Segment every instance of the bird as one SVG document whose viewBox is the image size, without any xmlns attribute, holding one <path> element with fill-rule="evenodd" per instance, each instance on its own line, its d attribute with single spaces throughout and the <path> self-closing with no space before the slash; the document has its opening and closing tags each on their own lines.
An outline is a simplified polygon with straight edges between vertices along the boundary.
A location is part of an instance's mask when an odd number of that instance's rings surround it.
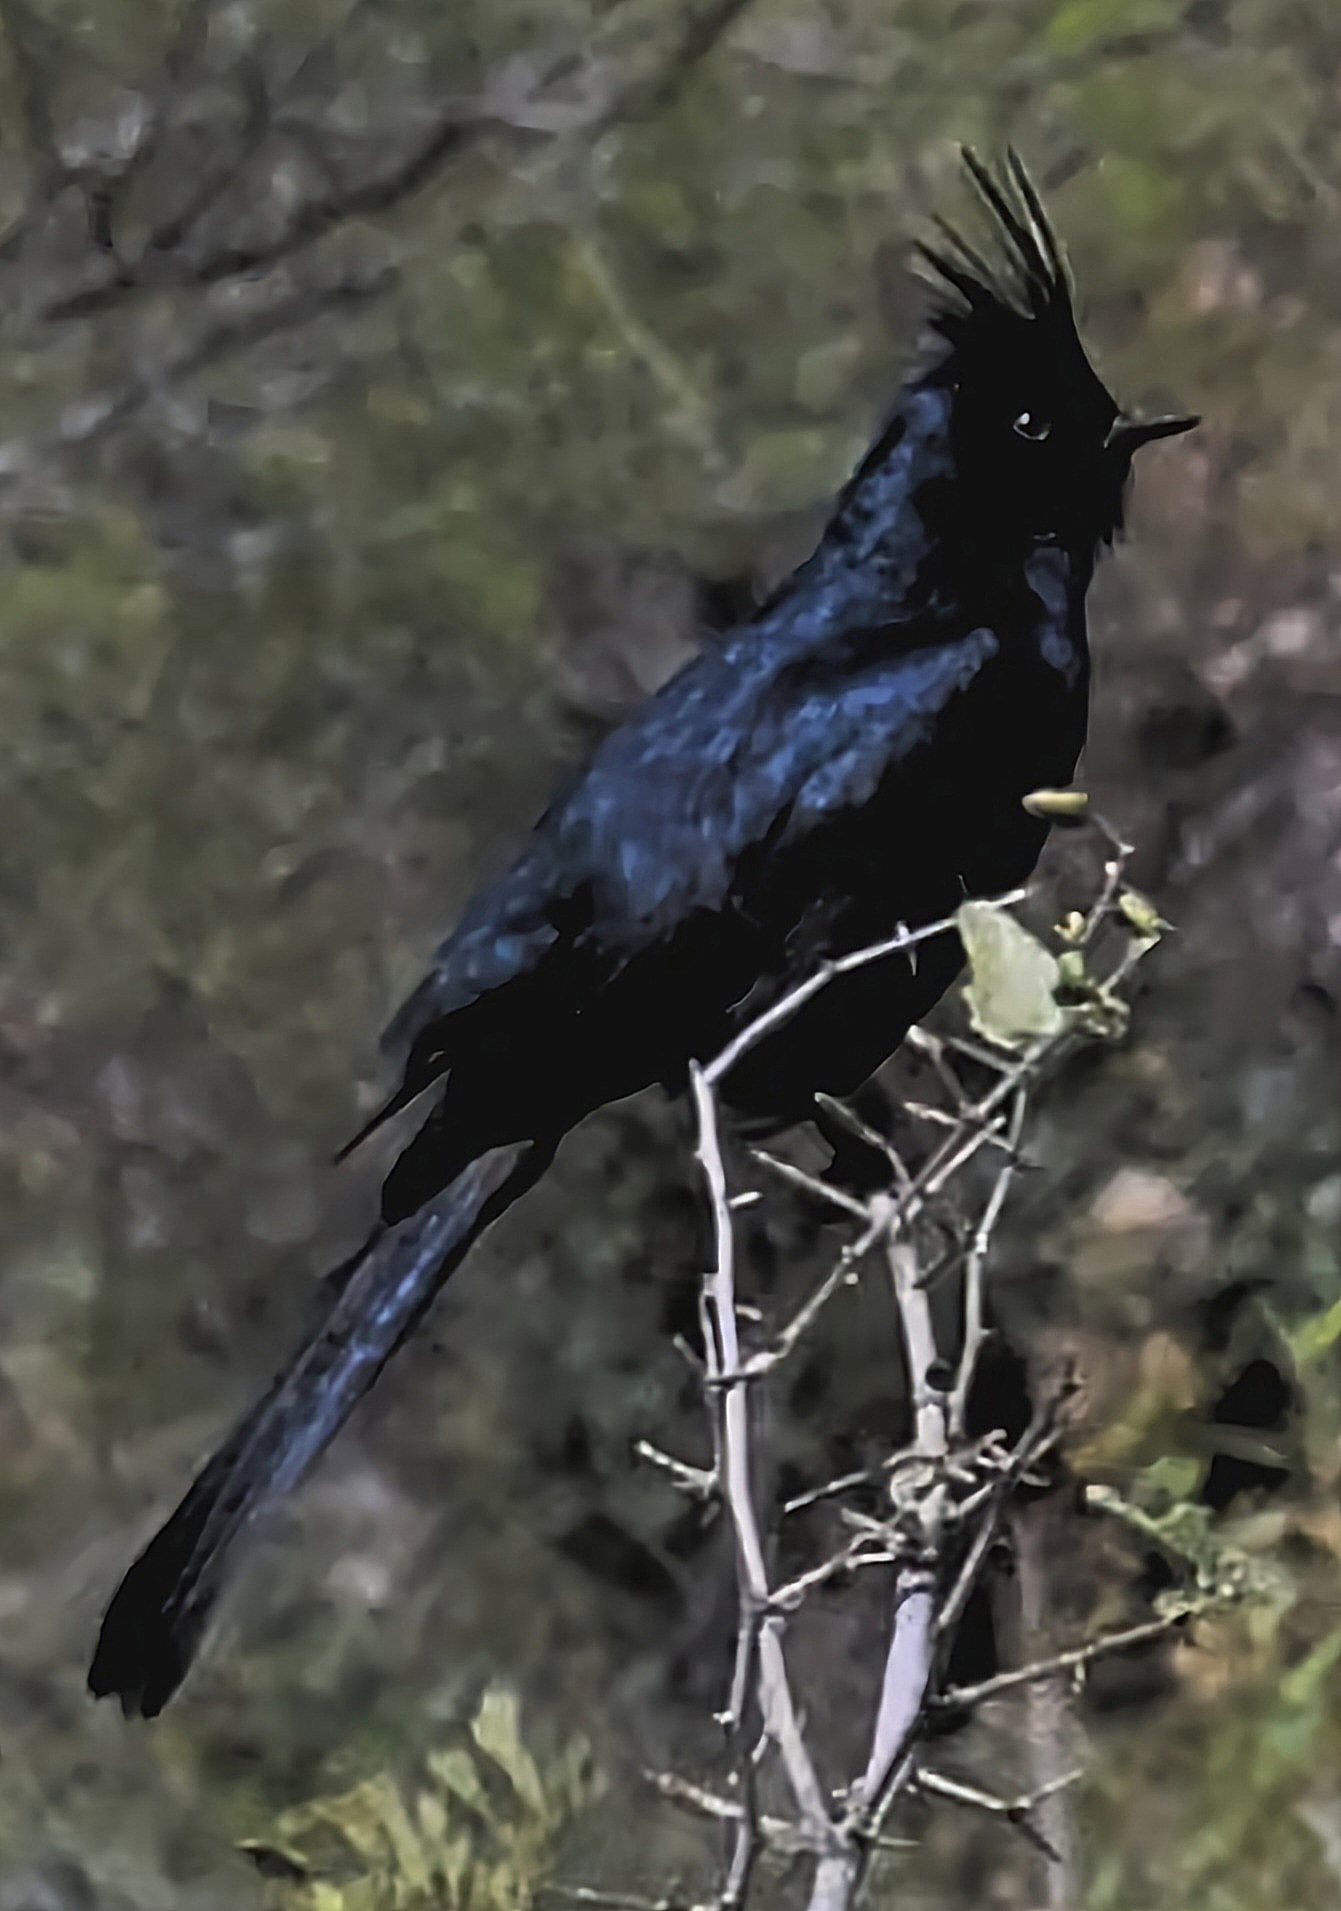
<svg viewBox="0 0 1341 1911">
<path fill-rule="evenodd" d="M 811 555 L 750 614 L 697 654 L 599 743 L 555 795 L 512 864 L 474 894 L 385 1035 L 400 1083 L 349 1147 L 414 1106 L 423 1118 L 385 1178 L 373 1233 L 324 1283 L 315 1327 L 227 1437 L 123 1578 L 105 1613 L 87 1681 L 94 1696 L 116 1695 L 127 1715 L 157 1715 L 186 1677 L 246 1528 L 308 1473 L 483 1232 L 544 1174 L 566 1134 L 597 1109 L 652 1086 L 682 1096 L 693 1070 L 825 961 L 952 916 L 962 900 L 1005 893 L 1031 876 L 1050 826 L 1023 798 L 1071 782 L 1086 738 L 1090 692 L 1085 600 L 1100 553 L 1120 534 L 1134 453 L 1200 422 L 1186 415 L 1141 419 L 1122 412 L 1087 356 L 1078 331 L 1069 269 L 1033 179 L 1013 149 L 993 167 L 965 148 L 961 154 L 985 238 L 975 245 L 943 217 L 917 248 L 927 289 L 922 344 L 872 445 L 839 495 Z M 916 963 L 897 953 L 840 976 L 747 1053 L 720 1085 L 727 1111 L 748 1133 L 773 1132 L 814 1119 L 818 1096 L 849 1096 L 873 1075 L 956 979 L 965 953 L 953 929 L 920 944 Z"/>
</svg>

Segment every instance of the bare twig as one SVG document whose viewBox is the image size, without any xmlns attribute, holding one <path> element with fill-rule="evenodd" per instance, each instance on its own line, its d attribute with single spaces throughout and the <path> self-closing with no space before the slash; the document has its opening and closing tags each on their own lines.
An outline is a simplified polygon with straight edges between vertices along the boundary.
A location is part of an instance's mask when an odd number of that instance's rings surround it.
<svg viewBox="0 0 1341 1911">
<path fill-rule="evenodd" d="M 964 1279 L 964 1330 L 958 1370 L 950 1405 L 950 1430 L 955 1436 L 964 1435 L 968 1399 L 984 1337 L 983 1312 L 983 1276 L 987 1254 L 1012 1181 L 1027 1105 L 1027 1092 L 1022 1084 L 1017 1093 L 1005 1140 L 1008 1152 L 975 1230 L 965 1266 Z"/>
<path fill-rule="evenodd" d="M 644 1774 L 661 1796 L 689 1810 L 721 1822 L 733 1823 L 740 1818 L 743 1808 L 738 1800 L 728 1799 L 675 1773 L 649 1773 Z M 764 1814 L 759 1819 L 760 1835 L 764 1842 L 787 1856 L 802 1855 L 812 1850 L 811 1842 L 800 1826 L 793 1822 Z M 898 1850 L 910 1848 L 910 1841 L 882 1837 L 875 1841 L 879 1849 Z"/>
<path fill-rule="evenodd" d="M 1117 1654 L 1171 1635 L 1182 1628 L 1195 1608 L 1184 1608 L 1103 1636 L 1086 1644 L 1029 1665 L 1000 1673 L 988 1679 L 966 1686 L 952 1687 L 931 1701 L 937 1709 L 974 1709 L 1003 1693 L 1033 1682 L 1052 1679 L 1063 1673 L 1079 1671 L 1100 1658 Z"/>
<path fill-rule="evenodd" d="M 925 1496 L 919 1509 L 919 1555 L 896 1573 L 893 1620 L 871 1745 L 864 1771 L 851 1790 L 836 1849 L 817 1863 L 808 1911 L 841 1911 L 857 1898 L 872 1844 L 891 1802 L 912 1775 L 911 1747 L 924 1711 L 934 1672 L 936 1647 L 937 1552 L 946 1498 L 946 1486 L 937 1482 Z M 949 1427 L 946 1398 L 933 1379 L 939 1363 L 927 1291 L 918 1276 L 916 1255 L 909 1241 L 890 1233 L 887 1254 L 902 1334 L 914 1417 L 914 1449 L 926 1462 L 939 1462 L 947 1453 Z"/>
<path fill-rule="evenodd" d="M 554 1898 L 566 1903 L 600 1908 L 600 1911 L 695 1911 L 689 1899 L 671 1895 L 663 1896 L 654 1900 L 635 1895 L 606 1891 L 579 1885 L 565 1885 L 541 1880 L 535 1888 L 541 1896 Z"/>
<path fill-rule="evenodd" d="M 1067 1772 L 1032 1791 L 1010 1798 L 1002 1798 L 980 1788 L 921 1767 L 914 1774 L 912 1784 L 916 1790 L 1001 1817 L 1013 1825 L 1052 1863 L 1060 1863 L 1059 1854 L 1037 1826 L 1031 1822 L 1031 1814 L 1079 1781 L 1084 1774 L 1078 1769 Z"/>
<path fill-rule="evenodd" d="M 696 449 L 709 469 L 721 469 L 726 462 L 716 438 L 710 406 L 678 359 L 647 322 L 636 313 L 594 231 L 581 232 L 575 242 L 576 257 L 633 359 L 642 365 L 668 402 L 667 423 Z"/>
<path fill-rule="evenodd" d="M 866 1219 L 868 1215 L 867 1205 L 849 1194 L 842 1188 L 824 1181 L 793 1164 L 760 1148 L 752 1148 L 751 1156 L 778 1178 L 825 1204 L 839 1209 L 858 1219 Z"/>
<path fill-rule="evenodd" d="M 1150 941 L 1138 929 L 1106 977 L 1084 976 L 1081 1007 L 1058 1034 L 1011 1053 L 918 1031 L 912 1039 L 931 1062 L 946 1104 L 918 1110 L 938 1136 L 914 1173 L 890 1141 L 843 1104 L 820 1097 L 821 1109 L 889 1163 L 889 1186 L 861 1199 L 767 1153 L 754 1156 L 773 1176 L 851 1218 L 855 1235 L 819 1283 L 762 1347 L 741 1355 L 731 1194 L 722 1154 L 716 1092 L 738 1062 L 837 978 L 957 929 L 950 918 L 900 930 L 876 945 L 835 958 L 785 993 L 691 1076 L 701 1164 L 712 1213 L 713 1255 L 701 1295 L 706 1362 L 702 1380 L 713 1423 L 716 1470 L 693 1469 L 652 1448 L 646 1452 L 680 1487 L 699 1495 L 720 1491 L 735 1533 L 739 1611 L 735 1662 L 725 1719 L 737 1773 L 730 1798 L 669 1774 L 656 1781 L 663 1794 L 733 1828 L 727 1875 L 707 1911 L 739 1911 L 751 1890 L 761 1852 L 811 1863 L 808 1911 L 855 1911 L 875 1853 L 892 1844 L 883 1827 L 894 1804 L 909 1788 L 985 1811 L 1012 1825 L 1053 1863 L 1060 1848 L 1049 1832 L 1069 1770 L 1010 1798 L 918 1768 L 919 1736 L 933 1710 L 973 1708 L 1000 1694 L 1077 1674 L 1093 1659 L 1166 1636 L 1186 1614 L 1172 1613 L 970 1686 L 938 1690 L 944 1654 L 988 1559 L 1016 1490 L 1058 1445 L 1067 1386 L 1040 1407 L 1023 1436 L 967 1438 L 968 1404 L 987 1327 L 984 1288 L 987 1260 L 1016 1173 L 1032 1089 L 1076 1044 L 1119 1023 L 1121 1004 L 1114 993 Z M 859 1486 L 882 1485 L 888 1504 L 880 1517 L 842 1506 L 846 1537 L 784 1583 L 769 1586 L 762 1513 L 756 1498 L 747 1393 L 803 1342 L 821 1312 L 876 1247 L 885 1255 L 895 1303 L 912 1424 L 909 1446 L 791 1499 L 780 1512 L 793 1513 Z M 818 1588 L 871 1569 L 891 1572 L 889 1632 L 864 1763 L 832 1804 L 824 1793 L 783 1654 L 782 1622 Z M 1108 856 L 1097 902 L 1062 933 L 1072 946 L 1088 946 L 1120 911 L 1127 847 L 1099 821 Z M 771 1818 L 761 1809 L 758 1768 L 775 1751 L 796 1806 L 795 1818 Z M 962 1265 L 959 1321 L 950 1325 L 932 1280 Z M 959 1058 L 990 1071 L 989 1086 L 972 1096 L 960 1078 Z M 964 1172 L 988 1148 L 998 1155 L 984 1192 Z M 764 1736 L 751 1746 L 744 1727 L 753 1700 Z"/>
<path fill-rule="evenodd" d="M 745 13 L 753 0 L 707 0 L 707 5 L 686 11 L 679 33 L 670 50 L 648 76 L 634 79 L 617 90 L 590 130 L 594 140 L 618 125 L 645 120 L 660 114 L 672 106 L 692 73 Z"/>
<path fill-rule="evenodd" d="M 70 407 L 60 424 L 59 441 L 68 446 L 90 444 L 125 422 L 144 407 L 168 395 L 206 368 L 323 315 L 375 301 L 397 283 L 400 274 L 393 265 L 358 279 L 344 278 L 331 284 L 305 288 L 244 316 L 219 321 L 205 330 L 189 348 L 170 361 Z"/>
<path fill-rule="evenodd" d="M 245 55 L 238 64 L 238 97 L 243 108 L 242 119 L 230 145 L 200 171 L 183 203 L 154 227 L 135 266 L 122 269 L 123 294 L 133 289 L 125 280 L 139 272 L 145 292 L 155 285 L 154 262 L 172 257 L 197 234 L 207 216 L 217 207 L 259 152 L 273 124 L 274 104 L 261 66 Z"/>
<path fill-rule="evenodd" d="M 706 1501 L 717 1495 L 717 1472 L 689 1464 L 664 1451 L 645 1438 L 635 1442 L 634 1451 L 636 1455 L 670 1476 L 676 1485 L 692 1496 Z"/>
<path fill-rule="evenodd" d="M 708 1086 L 717 1086 L 750 1050 L 794 1017 L 805 1004 L 839 977 L 899 953 L 908 951 L 931 939 L 958 931 L 954 916 L 915 928 L 902 928 L 894 935 L 875 944 L 821 964 L 806 980 L 789 991 L 730 1042 L 704 1071 Z M 1024 899 L 1029 890 L 1022 887 L 993 899 L 998 907 L 1007 907 Z"/>
<path fill-rule="evenodd" d="M 107 188 L 109 225 L 103 239 L 106 249 L 114 245 L 110 222 L 114 207 L 124 201 L 132 184 L 152 166 L 182 104 L 188 85 L 207 42 L 210 22 L 219 0 L 185 0 L 177 28 L 164 58 L 162 74 L 151 92 L 150 105 L 131 153 Z"/>
<path fill-rule="evenodd" d="M 799 1606 L 808 1593 L 827 1583 L 866 1568 L 897 1563 L 900 1554 L 874 1545 L 867 1535 L 852 1540 L 836 1554 L 776 1589 L 772 1602 L 781 1610 L 792 1610 Z"/>
<path fill-rule="evenodd" d="M 739 1826 L 752 1808 L 738 1799 L 728 1799 L 675 1773 L 648 1773 L 648 1780 L 663 1797 L 694 1812 L 727 1825 Z M 786 1855 L 800 1855 L 813 1848 L 810 1836 L 799 1824 L 764 1813 L 757 1813 L 754 1828 L 758 1841 Z"/>
<path fill-rule="evenodd" d="M 781 1615 L 771 1608 L 767 1574 L 752 1481 L 750 1431 L 736 1315 L 733 1230 L 714 1099 L 705 1071 L 692 1067 L 691 1084 L 698 1126 L 697 1150 L 713 1206 L 714 1264 L 704 1280 L 703 1301 L 708 1377 L 721 1383 L 710 1392 L 717 1432 L 718 1474 L 735 1534 L 740 1594 L 736 1688 L 743 1687 L 747 1668 L 754 1663 L 764 1730 L 778 1749 L 805 1827 L 812 1837 L 821 1839 L 828 1820 L 826 1801 L 803 1737 L 790 1688 L 783 1651 Z M 743 1903 L 753 1858 L 754 1826 L 748 1813 L 742 1818 L 722 1905 L 732 1908 Z M 744 1753 L 744 1692 L 734 1688 L 727 1726 L 736 1742 L 743 1787 L 752 1785 L 753 1760 Z"/>
<path fill-rule="evenodd" d="M 481 123 L 451 114 L 443 116 L 402 158 L 381 173 L 339 192 L 329 192 L 306 200 L 273 238 L 249 244 L 223 244 L 202 257 L 190 258 L 174 252 L 146 255 L 128 265 L 120 265 L 101 283 L 55 299 L 44 307 L 40 317 L 51 322 L 96 316 L 133 295 L 178 286 L 205 288 L 227 280 L 266 272 L 353 220 L 385 215 L 422 189 L 478 135 Z"/>
<path fill-rule="evenodd" d="M 948 1637 L 961 1618 L 990 1549 L 998 1535 L 1001 1514 L 1011 1492 L 1035 1464 L 1055 1447 L 1061 1437 L 1055 1422 L 1061 1402 L 1053 1399 L 1049 1403 L 1011 1455 L 996 1480 L 990 1483 L 987 1501 L 982 1508 L 976 1532 L 953 1585 L 943 1603 L 938 1622 L 939 1632 Z"/>
<path fill-rule="evenodd" d="M 1134 852 L 1133 847 L 1124 840 L 1098 812 L 1090 812 L 1088 820 L 1103 838 L 1112 853 L 1105 864 L 1103 886 L 1087 913 L 1079 940 L 1083 946 L 1092 941 L 1103 924 L 1111 915 L 1121 889 L 1127 867 Z"/>
</svg>

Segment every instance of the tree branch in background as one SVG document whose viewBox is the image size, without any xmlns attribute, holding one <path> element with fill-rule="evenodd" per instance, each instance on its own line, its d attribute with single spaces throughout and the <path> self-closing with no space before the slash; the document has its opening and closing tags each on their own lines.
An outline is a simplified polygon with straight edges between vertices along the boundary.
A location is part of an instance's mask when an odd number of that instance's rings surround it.
<svg viewBox="0 0 1341 1911">
<path fill-rule="evenodd" d="M 206 289 L 225 281 L 269 272 L 352 222 L 385 217 L 424 190 L 485 137 L 508 124 L 490 109 L 487 95 L 474 105 L 445 107 L 402 155 L 367 175 L 302 199 L 271 236 L 250 242 L 227 237 L 201 246 L 201 223 L 257 153 L 278 118 L 260 70 L 244 59 L 238 66 L 238 89 L 245 103 L 242 131 L 231 154 L 192 189 L 183 206 L 154 229 L 138 256 L 124 263 L 101 247 L 90 265 L 95 282 L 54 294 L 39 307 L 39 320 L 57 322 L 94 317 L 145 294 L 185 288 Z M 685 11 L 670 49 L 614 87 L 606 101 L 578 129 L 593 142 L 619 123 L 650 117 L 670 105 L 695 67 L 704 60 L 745 10 L 751 0 L 710 0 L 710 4 Z M 113 196 L 151 165 L 180 97 L 184 77 L 209 18 L 208 0 L 194 0 L 168 58 L 166 77 L 156 89 L 149 129 L 107 189 Z M 585 56 L 570 50 L 543 63 L 531 92 L 540 97 L 572 78 Z M 30 118 L 46 98 L 33 67 Z M 3 0 L 0 15 L 21 7 L 21 0 Z M 49 114 L 42 122 L 54 153 Z"/>
<path fill-rule="evenodd" d="M 80 401 L 67 412 L 60 425 L 60 440 L 67 445 L 88 445 L 107 434 L 148 403 L 170 396 L 188 377 L 260 343 L 323 316 L 369 303 L 393 287 L 401 275 L 397 267 L 389 265 L 360 278 L 350 277 L 299 290 L 256 311 L 221 320 L 205 329 L 189 349 L 162 365 L 132 377 L 119 386 Z"/>
<path fill-rule="evenodd" d="M 1077 1046 L 1116 1035 L 1127 1023 L 1121 985 L 1158 936 L 1158 917 L 1125 882 L 1130 849 L 1100 819 L 1090 818 L 1106 854 L 1090 906 L 1068 914 L 1054 933 L 1063 953 L 1056 959 L 1006 913 L 1025 893 L 964 907 L 955 919 L 905 929 L 887 941 L 820 967 L 691 1077 L 698 1150 L 712 1217 L 713 1253 L 701 1293 L 705 1355 L 702 1380 L 712 1433 L 713 1467 L 692 1466 L 654 1447 L 643 1451 L 679 1488 L 722 1504 L 733 1530 L 738 1600 L 737 1651 L 724 1723 L 732 1767 L 725 1793 L 676 1773 L 653 1777 L 662 1796 L 728 1829 L 728 1857 L 707 1911 L 731 1911 L 771 1901 L 761 1873 L 775 1862 L 810 1865 L 808 1911 L 849 1911 L 860 1899 L 875 1855 L 900 1847 L 884 1829 L 899 1800 L 911 1793 L 1000 1817 L 1056 1868 L 1064 1854 L 1043 1823 L 1057 1824 L 1070 1769 L 1004 1797 L 925 1767 L 922 1731 L 932 1712 L 970 1711 L 1007 1692 L 1056 1682 L 1099 1658 L 1170 1636 L 1190 1615 L 1229 1595 L 1205 1583 L 1172 1599 L 1156 1617 L 969 1686 L 946 1688 L 947 1650 L 1020 1485 L 1041 1483 L 1038 1467 L 1057 1449 L 1073 1384 L 1065 1378 L 1015 1441 L 999 1430 L 969 1436 L 973 1379 L 989 1330 L 983 1290 L 993 1242 L 1016 1173 L 1033 1092 Z M 860 1200 L 768 1156 L 760 1164 L 847 1217 L 854 1232 L 827 1276 L 755 1352 L 741 1351 L 735 1214 L 755 1193 L 731 1194 L 716 1093 L 734 1066 L 838 975 L 959 930 L 970 952 L 973 1038 L 917 1036 L 941 1087 L 938 1105 L 908 1107 L 929 1133 L 925 1157 L 914 1168 L 856 1113 L 825 1101 L 889 1166 L 888 1184 Z M 761 1507 L 749 1389 L 764 1385 L 878 1248 L 888 1274 L 909 1425 L 908 1443 L 866 1470 L 840 1475 L 770 1513 Z M 891 1573 L 885 1639 L 865 1758 L 849 1784 L 828 1795 L 817 1776 L 823 1764 L 786 1659 L 786 1626 L 815 1590 L 875 1569 Z M 837 1502 L 848 1536 L 785 1585 L 770 1582 L 771 1526 L 826 1501 Z M 985 911 L 998 950 L 1028 951 L 1009 979 L 977 958 Z M 954 1274 L 959 1284 L 953 1341 L 931 1287 Z M 879 1486 L 884 1510 L 876 1517 L 841 1503 L 847 1494 Z M 765 1810 L 762 1802 L 776 1769 L 792 1804 L 785 1817 Z M 1072 816 L 1084 799 L 1042 792 L 1029 804 Z M 961 1242 L 947 1262 L 944 1239 Z"/>
<path fill-rule="evenodd" d="M 100 249 L 115 250 L 112 222 L 118 203 L 124 199 L 130 187 L 157 160 L 164 137 L 172 125 L 187 94 L 208 40 L 210 22 L 219 0 L 186 0 L 178 27 L 165 55 L 162 74 L 151 91 L 141 133 L 114 182 L 106 182 L 101 193 L 106 206 L 106 244 L 100 244 L 100 235 L 94 234 Z"/>
<path fill-rule="evenodd" d="M 68 173 L 58 149 L 52 104 L 52 80 L 38 43 L 49 36 L 50 31 L 22 0 L 0 0 L 0 24 L 9 53 L 27 142 L 30 180 L 27 198 L 29 211 L 57 189 Z"/>
<path fill-rule="evenodd" d="M 748 9 L 754 0 L 709 0 L 705 6 L 685 10 L 679 32 L 668 53 L 661 57 L 646 76 L 635 77 L 617 89 L 607 106 L 594 118 L 589 132 L 594 141 L 616 126 L 653 118 L 674 104 L 686 81 Z"/>
<path fill-rule="evenodd" d="M 169 248 L 155 249 L 152 243 L 133 263 L 119 268 L 103 283 L 50 301 L 39 314 L 46 322 L 92 317 L 134 295 L 178 286 L 207 288 L 227 279 L 251 276 L 271 269 L 350 221 L 387 214 L 428 184 L 478 136 L 482 123 L 451 116 L 442 119 L 398 162 L 384 172 L 344 189 L 306 200 L 274 237 L 254 244 L 225 243 L 198 258 L 186 252 L 191 227 L 184 228 L 181 240 Z"/>
<path fill-rule="evenodd" d="M 339 72 L 326 73 L 340 37 L 328 33 L 277 78 L 254 48 L 240 51 L 230 67 L 232 117 L 212 106 L 208 154 L 179 182 L 172 135 L 187 120 L 209 75 L 202 71 L 217 0 L 188 0 L 157 77 L 141 89 L 143 120 L 133 144 L 123 154 L 70 160 L 56 121 L 50 60 L 40 42 L 47 30 L 21 0 L 0 0 L 0 19 L 24 112 L 31 166 L 25 208 L 0 241 L 0 263 L 23 272 L 24 331 L 127 313 L 149 297 L 176 299 L 184 343 L 164 361 L 160 328 L 140 346 L 133 326 L 124 340 L 127 375 L 71 403 L 54 433 L 0 445 L 0 471 L 19 479 L 41 470 L 43 461 L 107 436 L 152 402 L 220 360 L 308 323 L 333 308 L 370 301 L 396 285 L 402 248 L 388 241 L 389 261 L 383 269 L 332 270 L 322 245 L 355 225 L 387 223 L 488 139 L 547 138 L 556 155 L 665 110 L 746 9 L 751 0 L 715 0 L 665 12 L 666 28 L 612 54 L 609 43 L 630 2 L 615 0 L 591 44 L 535 58 L 522 89 L 495 77 L 471 100 L 440 101 L 416 136 L 397 153 L 395 131 L 359 143 L 382 148 L 374 162 L 362 153 L 358 169 L 349 160 L 347 138 L 326 125 L 327 111 L 340 92 Z M 78 186 L 86 208 L 87 247 L 47 285 L 43 236 L 63 218 L 66 189 Z M 296 149 L 319 184 L 282 212 L 275 202 L 273 142 Z M 166 199 L 130 257 L 121 249 L 130 203 Z M 218 307 L 218 296 L 247 283 L 247 310 L 240 316 Z M 376 0 L 353 0 L 342 32 L 375 9 Z M 307 109 L 308 90 L 323 79 L 330 95 Z M 69 261 L 68 232 L 52 256 Z"/>
</svg>

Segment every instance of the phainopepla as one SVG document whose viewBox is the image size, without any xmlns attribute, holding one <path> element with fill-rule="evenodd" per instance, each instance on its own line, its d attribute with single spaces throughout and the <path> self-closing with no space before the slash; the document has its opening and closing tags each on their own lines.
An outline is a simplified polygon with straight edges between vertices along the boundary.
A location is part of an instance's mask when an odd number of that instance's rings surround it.
<svg viewBox="0 0 1341 1911">
<path fill-rule="evenodd" d="M 476 893 L 386 1037 L 403 1062 L 402 1084 L 364 1132 L 423 1097 L 429 1112 L 384 1182 L 381 1222 L 358 1254 L 327 1281 L 321 1323 L 231 1433 L 125 1577 L 106 1614 L 88 1682 L 94 1694 L 118 1694 L 127 1712 L 158 1713 L 185 1674 L 237 1540 L 257 1509 L 306 1474 L 484 1229 L 544 1172 L 564 1134 L 596 1108 L 655 1083 L 682 1092 L 691 1058 L 705 1059 L 822 960 L 952 914 L 963 898 L 1006 891 L 1032 872 L 1049 826 L 1021 806 L 1028 791 L 1069 781 L 1086 736 L 1088 681 L 1085 599 L 1099 549 L 1118 533 L 1133 451 L 1197 421 L 1124 417 L 1089 363 L 1078 337 L 1064 261 L 1033 185 L 1015 154 L 999 177 L 965 153 L 969 175 L 995 231 L 990 262 L 944 222 L 921 254 L 935 276 L 928 349 L 838 503 L 813 555 L 726 642 L 705 649 L 602 743 L 546 811 L 511 869 Z M 811 1116 L 816 1093 L 849 1094 L 884 1061 L 957 975 L 964 952 L 953 932 L 838 980 L 752 1053 L 723 1086 L 726 1101 L 753 1124 L 780 1127 Z"/>
</svg>

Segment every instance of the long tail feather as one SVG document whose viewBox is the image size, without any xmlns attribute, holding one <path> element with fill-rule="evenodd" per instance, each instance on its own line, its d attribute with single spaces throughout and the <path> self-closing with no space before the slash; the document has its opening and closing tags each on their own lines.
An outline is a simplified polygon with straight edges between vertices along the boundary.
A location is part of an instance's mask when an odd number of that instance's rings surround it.
<svg viewBox="0 0 1341 1911">
<path fill-rule="evenodd" d="M 411 1334 L 473 1242 L 544 1171 L 553 1149 L 528 1143 L 494 1151 L 466 1169 L 443 1193 L 408 1220 L 373 1237 L 363 1253 L 330 1289 L 328 1311 L 258 1403 L 244 1415 L 191 1486 L 181 1503 L 127 1572 L 106 1612 L 87 1683 L 95 1696 L 117 1695 L 126 1714 L 156 1715 L 171 1697 L 188 1670 L 231 1560 L 235 1543 L 264 1504 L 295 1487 L 318 1459 L 405 1339 Z"/>
</svg>

